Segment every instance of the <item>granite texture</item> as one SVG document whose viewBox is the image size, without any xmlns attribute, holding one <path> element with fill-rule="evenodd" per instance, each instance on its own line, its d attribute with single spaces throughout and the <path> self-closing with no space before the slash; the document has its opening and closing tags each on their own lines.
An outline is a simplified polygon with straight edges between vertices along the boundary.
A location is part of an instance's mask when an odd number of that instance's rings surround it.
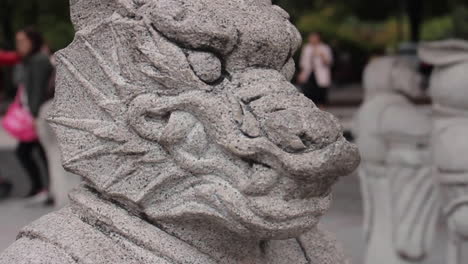
<svg viewBox="0 0 468 264">
<path fill-rule="evenodd" d="M 439 213 L 439 196 L 432 177 L 430 150 L 431 121 L 430 116 L 416 109 L 409 99 L 421 93 L 421 77 L 416 70 L 414 60 L 409 57 L 397 56 L 374 59 L 366 68 L 364 75 L 365 101 L 356 115 L 357 141 L 362 157 L 362 163 L 359 170 L 365 215 L 365 228 L 367 243 L 367 249 L 365 263 L 370 264 L 379 263 L 386 264 L 423 263 L 431 251 L 431 246 Z"/>
<path fill-rule="evenodd" d="M 352 172 L 359 164 L 359 155 L 356 147 L 345 140 L 339 123 L 335 117 L 318 109 L 289 82 L 294 70 L 293 55 L 301 43 L 299 33 L 289 21 L 287 13 L 267 0 L 121 0 L 107 1 L 71 0 L 72 19 L 78 31 L 72 44 L 57 54 L 58 65 L 56 98 L 50 120 L 57 134 L 65 168 L 85 178 L 83 186 L 71 194 L 72 204 L 55 214 L 46 216 L 23 230 L 17 243 L 13 244 L 0 259 L 0 263 L 11 263 L 21 258 L 25 245 L 40 243 L 45 247 L 37 257 L 37 263 L 66 263 L 64 258 L 79 263 L 283 263 L 338 264 L 347 262 L 330 235 L 317 229 L 317 223 L 330 206 L 331 188 L 338 178 Z"/>
<path fill-rule="evenodd" d="M 468 42 L 461 40 L 447 40 L 439 42 L 426 43 L 422 45 L 419 52 L 422 59 L 427 62 L 435 65 L 430 82 L 430 94 L 433 101 L 434 120 L 432 138 L 434 163 L 437 179 L 441 190 L 443 205 L 443 211 L 449 232 L 447 264 L 458 264 L 467 263 L 468 256 L 462 246 L 467 244 L 468 236 L 468 164 L 465 159 L 468 152 L 468 142 L 466 138 L 468 131 L 468 96 L 467 89 L 468 77 L 466 73 L 468 69 Z"/>
</svg>

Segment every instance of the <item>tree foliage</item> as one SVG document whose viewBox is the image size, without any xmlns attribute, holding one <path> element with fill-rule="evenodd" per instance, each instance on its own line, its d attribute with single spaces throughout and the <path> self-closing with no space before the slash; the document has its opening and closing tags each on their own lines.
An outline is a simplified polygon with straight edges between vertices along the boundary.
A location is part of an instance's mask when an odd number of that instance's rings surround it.
<svg viewBox="0 0 468 264">
<path fill-rule="evenodd" d="M 326 8 L 333 8 L 336 14 L 343 17 L 354 17 L 360 20 L 378 24 L 394 18 L 399 18 L 401 23 L 407 17 L 409 24 L 410 31 L 413 40 L 417 40 L 421 34 L 420 33 L 423 23 L 445 15 L 451 14 L 452 10 L 459 10 L 459 5 L 468 4 L 468 0 L 448 0 L 444 1 L 436 0 L 346 0 L 330 0 L 326 1 L 322 0 L 297 0 L 293 1 L 289 0 L 275 0 L 274 3 L 280 5 L 292 14 L 293 20 L 296 23 L 301 17 L 310 15 L 318 10 Z M 456 19 L 460 23 L 460 18 Z M 461 17 L 459 13 L 458 17 Z"/>
<path fill-rule="evenodd" d="M 468 39 L 468 7 L 464 6 L 461 6 L 453 11 L 453 24 L 454 36 L 459 38 Z"/>
<path fill-rule="evenodd" d="M 68 44 L 72 40 L 74 31 L 69 18 L 69 7 L 68 0 L 0 0 L 0 18 L 1 24 L 0 47 L 9 48 L 13 48 L 14 36 L 15 32 L 27 26 L 33 26 L 43 33 L 50 47 L 54 50 L 62 48 Z"/>
</svg>

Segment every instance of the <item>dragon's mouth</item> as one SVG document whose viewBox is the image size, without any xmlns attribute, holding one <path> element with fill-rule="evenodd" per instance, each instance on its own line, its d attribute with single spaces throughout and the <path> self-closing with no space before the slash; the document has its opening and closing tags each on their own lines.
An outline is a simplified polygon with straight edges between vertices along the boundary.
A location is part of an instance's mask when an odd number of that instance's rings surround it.
<svg viewBox="0 0 468 264">
<path fill-rule="evenodd" d="M 309 152 L 301 153 L 289 153 L 264 138 L 252 139 L 240 139 L 235 141 L 235 145 L 228 145 L 227 148 L 237 155 L 252 158 L 257 162 L 275 170 L 280 174 L 286 176 L 306 185 L 313 184 L 319 181 L 326 183 L 331 179 L 330 187 L 336 178 L 350 174 L 358 165 L 360 161 L 357 147 L 341 137 L 336 141 L 323 148 Z"/>
<path fill-rule="evenodd" d="M 246 196 L 248 209 L 256 221 L 252 221 L 251 216 L 245 219 L 241 217 L 241 222 L 249 229 L 261 234 L 262 237 L 273 239 L 285 239 L 297 236 L 305 231 L 310 229 L 317 225 L 320 219 L 330 207 L 331 203 L 331 195 L 328 193 L 321 196 L 313 196 L 309 195 L 305 196 L 292 198 L 293 195 L 298 195 L 300 186 L 296 184 L 295 189 L 287 189 L 295 184 L 291 185 L 283 183 L 279 183 L 273 191 L 266 195 L 258 196 Z M 283 179 L 289 179 L 287 176 Z"/>
<path fill-rule="evenodd" d="M 296 154 L 300 157 L 313 158 L 309 155 L 314 155 L 314 159 L 321 160 L 320 166 L 313 166 L 309 163 L 298 164 L 294 170 L 299 174 L 292 174 L 290 169 L 284 169 L 280 172 L 266 165 L 264 170 L 269 170 L 273 176 L 276 171 L 277 180 L 267 193 L 247 194 L 250 209 L 259 218 L 280 230 L 275 234 L 281 234 L 281 230 L 301 230 L 299 227 L 312 226 L 316 225 L 322 215 L 329 209 L 331 200 L 331 188 L 340 176 L 347 175 L 358 165 L 359 158 L 349 161 L 351 156 L 358 157 L 356 153 L 357 149 L 342 138 L 326 147 L 309 153 L 301 154 Z M 287 159 L 287 157 L 277 157 L 280 159 Z M 346 160 L 350 163 L 343 164 Z M 283 153 L 286 156 L 291 155 Z"/>
<path fill-rule="evenodd" d="M 283 197 L 274 195 L 266 195 L 268 196 L 250 197 L 252 210 L 256 212 L 256 214 L 266 220 L 271 222 L 287 224 L 302 219 L 320 218 L 330 206 L 330 194 L 322 197 L 312 197 L 289 200 L 285 200 Z"/>
<path fill-rule="evenodd" d="M 240 170 L 239 174 L 225 175 L 228 164 L 220 165 L 216 162 L 202 164 L 211 166 L 206 168 L 206 174 L 185 178 L 184 182 L 177 185 L 177 191 L 172 187 L 167 198 L 162 198 L 157 202 L 151 199 L 146 202 L 145 212 L 150 218 L 156 221 L 173 221 L 180 218 L 191 219 L 205 219 L 209 216 L 218 223 L 241 235 L 261 237 L 263 239 L 284 239 L 295 237 L 316 226 L 321 217 L 330 206 L 330 187 L 338 177 L 347 174 L 342 172 L 354 167 L 348 164 L 343 168 L 333 171 L 329 169 L 339 166 L 332 165 L 343 158 L 349 159 L 348 155 L 354 155 L 348 143 L 340 140 L 324 148 L 305 154 L 295 154 L 305 158 L 311 158 L 307 155 L 315 155 L 312 159 L 322 160 L 323 164 L 310 170 L 310 164 L 303 164 L 296 172 L 308 171 L 307 175 L 302 173 L 297 174 L 289 173 L 290 169 L 282 165 L 276 166 L 255 162 L 248 168 L 242 166 L 245 170 Z M 203 161 L 194 158 L 195 163 Z M 282 155 L 292 155 L 282 151 Z M 277 156 L 278 160 L 287 159 Z M 250 178 L 245 175 L 251 173 Z M 347 153 L 342 156 L 338 153 Z"/>
<path fill-rule="evenodd" d="M 320 218 L 330 206 L 330 196 L 285 200 L 282 196 L 272 192 L 267 195 L 257 196 L 246 195 L 238 190 L 236 186 L 218 177 L 205 176 L 198 182 L 184 188 L 176 194 L 172 193 L 169 198 L 158 203 L 148 203 L 144 210 L 149 219 L 155 222 L 173 222 L 183 218 L 187 220 L 194 219 L 204 219 L 208 221 L 213 221 L 243 236 L 253 236 L 265 239 L 288 239 L 299 235 L 317 225 Z"/>
</svg>

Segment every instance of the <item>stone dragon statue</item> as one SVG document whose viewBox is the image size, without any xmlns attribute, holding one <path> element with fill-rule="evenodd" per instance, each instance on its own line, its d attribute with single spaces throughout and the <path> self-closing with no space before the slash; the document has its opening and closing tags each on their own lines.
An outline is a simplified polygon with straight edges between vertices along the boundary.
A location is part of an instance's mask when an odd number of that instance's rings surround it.
<svg viewBox="0 0 468 264">
<path fill-rule="evenodd" d="M 16 242 L 0 256 L 0 263 L 250 263 L 284 263 L 337 264 L 346 262 L 335 242 L 317 228 L 318 221 L 330 206 L 331 187 L 339 177 L 351 173 L 359 163 L 358 148 L 344 140 L 339 122 L 332 115 L 322 111 L 297 91 L 290 82 L 295 70 L 292 57 L 300 44 L 300 34 L 289 21 L 287 12 L 267 0 L 71 0 L 71 16 L 77 32 L 73 43 L 56 55 L 58 61 L 56 97 L 50 119 L 59 140 L 65 169 L 84 177 L 84 184 L 70 194 L 72 205 L 44 217 L 22 230 Z"/>
</svg>

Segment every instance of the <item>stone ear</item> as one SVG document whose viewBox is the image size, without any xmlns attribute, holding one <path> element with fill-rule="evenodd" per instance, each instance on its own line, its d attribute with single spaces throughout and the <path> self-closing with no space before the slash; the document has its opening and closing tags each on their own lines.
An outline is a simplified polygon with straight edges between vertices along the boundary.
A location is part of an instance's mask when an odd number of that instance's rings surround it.
<svg viewBox="0 0 468 264">
<path fill-rule="evenodd" d="M 424 43 L 420 45 L 418 52 L 419 56 L 424 62 L 432 64 L 436 66 L 443 66 L 468 61 L 468 41 L 452 39 L 450 40 L 440 41 Z"/>
<path fill-rule="evenodd" d="M 88 27 L 90 27 L 99 23 L 103 21 L 111 16 L 116 12 L 121 14 L 125 14 L 131 12 L 134 1 L 124 0 L 70 0 L 70 16 L 76 32 Z"/>
</svg>

